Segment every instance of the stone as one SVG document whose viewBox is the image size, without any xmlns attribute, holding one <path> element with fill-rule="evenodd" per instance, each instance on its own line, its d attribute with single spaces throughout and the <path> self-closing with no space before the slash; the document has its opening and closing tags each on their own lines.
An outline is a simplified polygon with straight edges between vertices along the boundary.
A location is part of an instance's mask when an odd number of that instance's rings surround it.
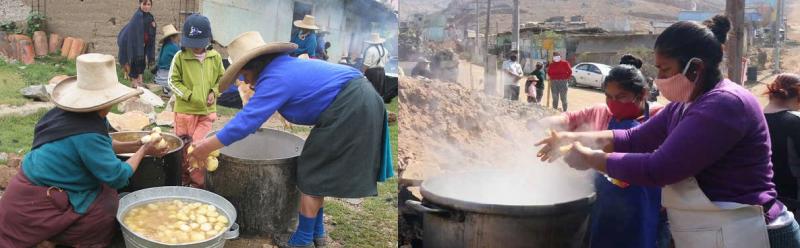
<svg viewBox="0 0 800 248">
<path fill-rule="evenodd" d="M 52 92 L 54 88 L 57 84 L 65 79 L 70 78 L 70 76 L 66 75 L 57 75 L 50 79 L 45 87 L 45 89 L 48 94 L 52 94 Z"/>
<path fill-rule="evenodd" d="M 0 189 L 6 189 L 11 179 L 15 177 L 18 172 L 18 168 L 14 168 L 12 167 L 0 165 Z"/>
<path fill-rule="evenodd" d="M 155 121 L 157 126 L 170 126 L 170 127 L 174 126 L 174 112 L 164 111 L 163 111 L 156 116 L 156 120 Z"/>
<path fill-rule="evenodd" d="M 7 161 L 8 159 L 8 153 L 2 152 L 4 153 L 0 153 L 0 161 Z"/>
<path fill-rule="evenodd" d="M 164 86 L 156 84 L 148 83 L 149 84 L 145 84 L 145 87 L 152 92 L 163 92 L 164 88 Z"/>
<path fill-rule="evenodd" d="M 109 113 L 107 118 L 112 128 L 118 131 L 140 131 L 153 123 L 146 113 L 140 111 L 132 111 L 121 114 Z"/>
<path fill-rule="evenodd" d="M 144 92 L 143 94 L 139 96 L 139 100 L 144 103 L 148 104 L 155 107 L 162 107 L 165 103 L 161 98 L 161 97 L 146 88 L 142 87 L 138 87 Z"/>
<path fill-rule="evenodd" d="M 342 200 L 345 202 L 349 203 L 349 204 L 357 206 L 361 204 L 364 200 L 363 198 L 343 198 Z"/>
<path fill-rule="evenodd" d="M 164 110 L 164 111 L 169 112 L 173 112 L 174 106 L 176 99 L 176 98 L 175 94 L 172 94 L 169 99 Z"/>
<path fill-rule="evenodd" d="M 46 89 L 47 88 L 43 85 L 32 85 L 34 86 L 29 86 L 24 88 L 20 90 L 20 95 L 21 93 L 24 97 L 32 99 L 37 101 L 41 101 L 45 102 L 50 100 L 49 96 L 50 96 Z"/>
<path fill-rule="evenodd" d="M 11 153 L 12 154 L 8 154 L 7 162 L 6 165 L 12 168 L 16 168 L 20 166 L 21 165 L 22 157 L 23 159 L 22 155 L 15 154 Z"/>
<path fill-rule="evenodd" d="M 118 108 L 121 112 L 126 113 L 134 111 L 139 111 L 143 113 L 154 113 L 155 111 L 154 106 L 146 102 L 141 98 L 137 97 L 133 97 L 129 99 L 122 102 L 118 105 Z"/>
</svg>

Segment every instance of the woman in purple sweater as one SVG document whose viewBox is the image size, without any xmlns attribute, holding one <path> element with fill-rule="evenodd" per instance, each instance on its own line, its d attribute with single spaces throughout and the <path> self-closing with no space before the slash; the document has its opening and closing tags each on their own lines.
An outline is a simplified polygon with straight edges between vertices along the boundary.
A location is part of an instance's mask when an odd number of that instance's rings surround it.
<svg viewBox="0 0 800 248">
<path fill-rule="evenodd" d="M 800 247 L 800 229 L 792 214 L 776 197 L 775 185 L 771 182 L 773 174 L 770 158 L 770 140 L 766 121 L 755 97 L 747 90 L 723 77 L 719 68 L 723 55 L 722 48 L 731 24 L 725 16 L 717 16 L 703 25 L 691 22 L 679 22 L 666 29 L 657 39 L 655 45 L 655 63 L 659 71 L 656 85 L 671 103 L 647 122 L 633 129 L 592 132 L 559 132 L 539 142 L 543 146 L 538 155 L 544 160 L 552 160 L 564 153 L 566 162 L 572 167 L 580 170 L 593 169 L 634 185 L 662 187 L 662 205 L 667 209 L 671 231 L 676 247 Z"/>
</svg>

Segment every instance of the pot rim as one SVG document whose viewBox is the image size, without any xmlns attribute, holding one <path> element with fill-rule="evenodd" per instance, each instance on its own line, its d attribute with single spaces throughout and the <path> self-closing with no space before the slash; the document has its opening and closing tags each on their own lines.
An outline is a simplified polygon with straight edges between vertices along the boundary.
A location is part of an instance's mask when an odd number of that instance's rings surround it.
<svg viewBox="0 0 800 248">
<path fill-rule="evenodd" d="M 283 164 L 291 162 L 297 159 L 301 155 L 299 154 L 293 156 L 277 158 L 267 160 L 263 160 L 242 158 L 230 156 L 225 154 L 220 151 L 220 157 L 224 157 L 226 160 L 233 161 L 244 164 L 256 164 L 260 165 L 269 164 Z M 296 138 L 304 144 L 305 140 L 301 137 L 295 134 L 273 128 L 259 128 L 256 132 L 270 131 L 280 133 L 291 136 Z M 211 137 L 221 130 L 215 130 L 210 132 L 206 137 Z"/>
<path fill-rule="evenodd" d="M 179 141 L 179 146 L 176 148 L 167 152 L 166 155 L 172 154 L 181 150 L 185 145 L 182 139 L 176 135 L 172 133 L 162 132 L 161 135 L 164 136 L 168 136 L 175 139 Z M 113 136 L 116 135 L 122 135 L 131 133 L 142 134 L 148 134 L 151 132 L 147 131 L 119 131 L 121 132 L 117 132 L 109 133 L 109 135 L 112 139 L 113 141 Z M 133 153 L 120 153 L 115 155 L 123 157 L 129 157 L 133 156 Z M 143 156 L 146 157 L 152 157 L 154 156 L 148 155 Z"/>
<path fill-rule="evenodd" d="M 596 192 L 592 192 L 586 196 L 570 201 L 551 204 L 535 205 L 511 205 L 501 204 L 481 203 L 443 196 L 429 190 L 427 186 L 430 180 L 447 180 L 441 178 L 458 176 L 458 175 L 470 173 L 470 171 L 437 176 L 422 182 L 420 189 L 424 202 L 429 203 L 449 209 L 486 214 L 513 216 L 534 216 L 551 215 L 565 213 L 585 208 L 592 205 L 596 198 Z"/>
</svg>

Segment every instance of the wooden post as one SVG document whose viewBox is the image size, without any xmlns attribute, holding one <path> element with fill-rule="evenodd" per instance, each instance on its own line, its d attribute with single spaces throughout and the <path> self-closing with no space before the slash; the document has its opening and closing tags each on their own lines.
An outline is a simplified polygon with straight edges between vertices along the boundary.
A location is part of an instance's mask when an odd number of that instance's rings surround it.
<svg viewBox="0 0 800 248">
<path fill-rule="evenodd" d="M 745 41 L 743 40 L 744 36 L 744 10 L 745 0 L 727 0 L 726 9 L 726 15 L 730 20 L 732 29 L 729 35 L 727 43 L 726 43 L 728 63 L 728 78 L 733 81 L 741 84 L 743 80 L 742 69 L 742 59 L 744 55 Z"/>
</svg>

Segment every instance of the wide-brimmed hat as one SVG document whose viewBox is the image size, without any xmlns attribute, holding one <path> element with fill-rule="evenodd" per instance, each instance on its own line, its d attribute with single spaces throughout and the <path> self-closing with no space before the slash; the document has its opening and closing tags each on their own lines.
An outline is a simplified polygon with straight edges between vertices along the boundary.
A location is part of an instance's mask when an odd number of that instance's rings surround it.
<svg viewBox="0 0 800 248">
<path fill-rule="evenodd" d="M 371 33 L 370 36 L 371 37 L 367 40 L 365 40 L 366 43 L 373 44 L 381 44 L 385 42 L 385 39 L 381 38 L 379 34 L 377 33 Z"/>
<path fill-rule="evenodd" d="M 287 42 L 265 42 L 259 32 L 252 31 L 243 33 L 236 37 L 227 47 L 227 51 L 230 57 L 230 65 L 225 71 L 219 83 L 219 89 L 227 89 L 230 84 L 234 81 L 242 68 L 251 60 L 261 55 L 267 54 L 286 53 L 295 50 L 298 46 L 295 44 Z"/>
<path fill-rule="evenodd" d="M 51 98 L 55 105 L 62 109 L 73 112 L 91 112 L 106 108 L 120 102 L 143 93 L 141 89 L 134 89 L 121 84 L 118 80 L 116 70 L 114 57 L 110 55 L 91 53 L 78 56 L 76 60 L 77 76 L 65 78 L 54 87 Z"/>
<path fill-rule="evenodd" d="M 193 14 L 187 18 L 182 28 L 182 32 L 181 45 L 188 48 L 203 48 L 207 47 L 210 43 L 212 34 L 210 22 L 207 17 L 199 14 Z"/>
<path fill-rule="evenodd" d="M 173 35 L 180 34 L 180 32 L 171 24 L 169 24 L 162 27 L 162 29 L 163 37 L 159 40 L 161 41 L 172 36 Z"/>
<path fill-rule="evenodd" d="M 297 20 L 293 22 L 294 26 L 305 29 L 316 30 L 320 29 L 315 23 L 315 17 L 310 15 L 305 15 L 303 19 L 304 20 Z"/>
</svg>

